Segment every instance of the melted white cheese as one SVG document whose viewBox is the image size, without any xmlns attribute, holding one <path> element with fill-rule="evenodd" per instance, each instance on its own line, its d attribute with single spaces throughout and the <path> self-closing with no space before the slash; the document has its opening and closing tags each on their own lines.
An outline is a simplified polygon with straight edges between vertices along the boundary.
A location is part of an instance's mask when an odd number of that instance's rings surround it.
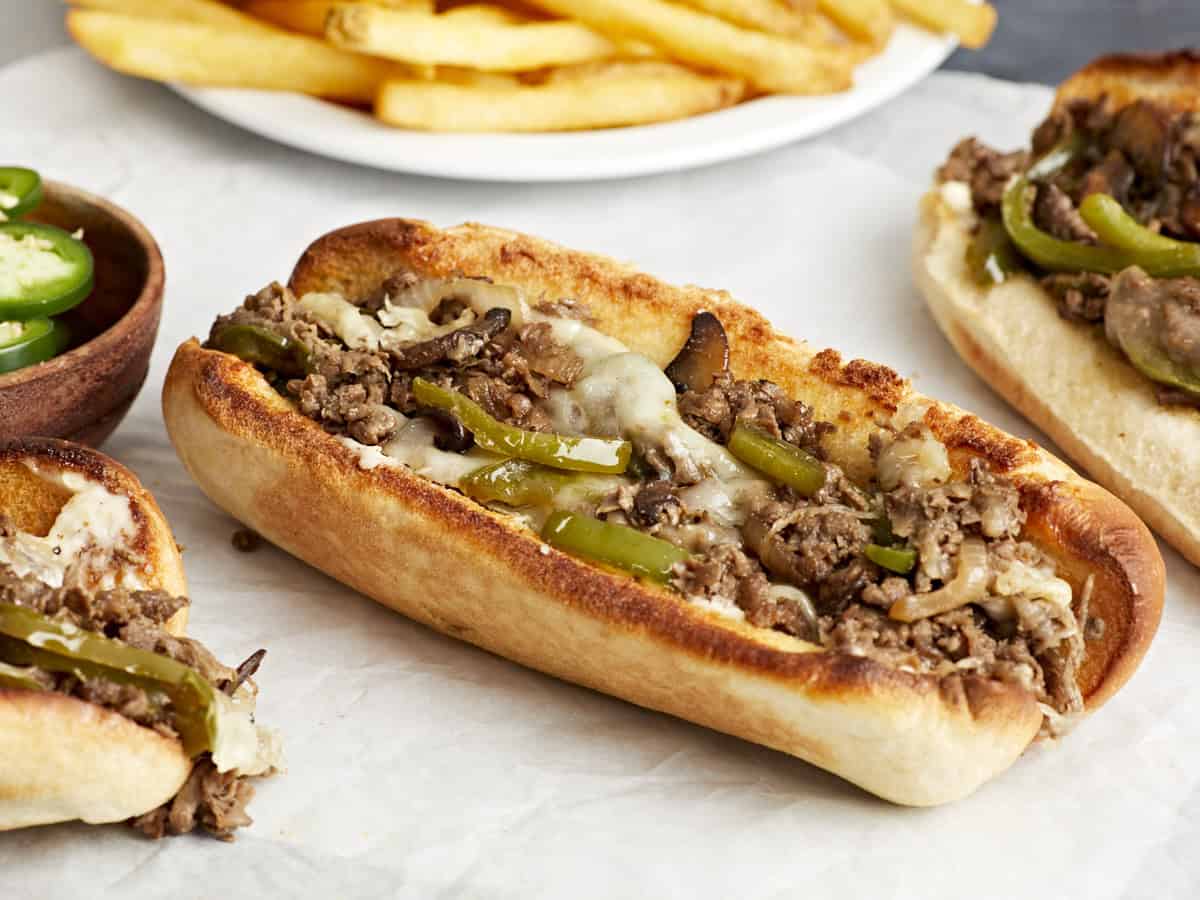
<svg viewBox="0 0 1200 900">
<path fill-rule="evenodd" d="M 549 325 L 554 339 L 560 343 L 569 346 L 588 364 L 614 355 L 628 352 L 628 348 L 620 341 L 594 329 L 579 320 L 550 316 L 534 310 L 527 309 L 523 311 L 525 319 L 531 322 L 543 322 Z"/>
<path fill-rule="evenodd" d="M 981 602 L 991 618 L 998 621 L 1014 621 L 1020 613 L 1021 619 L 1032 620 L 1041 617 L 1032 605 L 1037 601 L 1043 601 L 1053 607 L 1059 619 L 1076 625 L 1071 607 L 1073 596 L 1071 585 L 1048 569 L 1035 567 L 1018 560 L 1012 560 L 994 575 L 989 586 L 989 598 Z"/>
<path fill-rule="evenodd" d="M 74 271 L 70 263 L 60 257 L 49 240 L 35 235 L 25 235 L 21 237 L 0 233 L 0 297 L 19 297 L 33 286 L 68 276 Z"/>
<path fill-rule="evenodd" d="M 921 428 L 921 435 L 910 434 L 911 426 L 880 451 L 877 462 L 877 474 L 880 485 L 885 491 L 890 491 L 901 485 L 920 488 L 946 482 L 952 474 L 948 453 L 944 444 L 934 438 L 927 428 Z"/>
<path fill-rule="evenodd" d="M 948 181 L 943 183 L 940 189 L 940 194 L 943 201 L 951 210 L 957 213 L 966 213 L 971 211 L 973 207 L 971 187 L 966 183 L 961 181 Z"/>
<path fill-rule="evenodd" d="M 47 536 L 41 537 L 22 532 L 0 539 L 0 563 L 9 566 L 20 576 L 31 575 L 51 587 L 62 587 L 68 574 L 80 575 L 88 586 L 100 589 L 109 589 L 120 586 L 138 590 L 145 586 L 136 569 L 126 564 L 116 564 L 115 554 L 126 547 L 136 533 L 129 497 L 109 491 L 103 484 L 73 471 L 43 469 L 31 463 L 26 463 L 38 476 L 71 492 L 73 496 L 64 504 Z"/>
<path fill-rule="evenodd" d="M 456 320 L 439 325 L 430 320 L 428 310 L 416 306 L 396 305 L 386 298 L 382 309 L 375 315 L 368 314 L 336 293 L 312 293 L 304 294 L 297 302 L 297 309 L 325 325 L 351 349 L 373 351 L 398 347 L 407 344 L 431 339 L 468 325 L 488 310 L 474 308 L 484 303 L 470 304 Z M 489 290 L 495 286 L 483 285 Z M 493 302 L 493 306 L 506 304 Z"/>
<path fill-rule="evenodd" d="M 212 753 L 213 762 L 220 773 L 234 770 L 243 775 L 262 775 L 283 769 L 281 742 L 278 733 L 258 725 L 254 721 L 254 696 L 243 688 L 233 699 L 220 692 L 216 693 L 216 738 Z"/>
<path fill-rule="evenodd" d="M 389 410 L 397 418 L 399 427 L 394 437 L 382 446 L 367 446 L 345 435 L 337 437 L 338 441 L 356 454 L 359 467 L 365 470 L 372 470 L 380 466 L 393 466 L 402 465 L 413 470 L 418 475 L 448 486 L 456 486 L 463 477 L 485 466 L 499 461 L 502 457 L 475 448 L 463 454 L 440 450 L 435 445 L 436 430 L 429 421 L 419 418 L 408 418 Z"/>
<path fill-rule="evenodd" d="M 597 355 L 586 364 L 583 375 L 571 390 L 554 390 L 547 408 L 556 429 L 566 432 L 622 437 L 642 446 L 660 447 L 675 464 L 678 471 L 692 471 L 706 486 L 704 504 L 696 509 L 712 509 L 726 524 L 740 524 L 748 513 L 747 507 L 760 498 L 768 482 L 738 461 L 728 450 L 688 426 L 679 415 L 675 388 L 663 371 L 649 358 L 629 351 L 616 340 L 600 334 L 602 342 L 595 339 L 596 330 L 573 321 L 582 344 L 590 343 L 594 351 L 603 346 L 615 351 L 606 355 Z"/>
<path fill-rule="evenodd" d="M 341 295 L 332 293 L 310 293 L 303 296 L 296 304 L 298 310 L 326 325 L 351 349 L 362 350 L 378 350 L 384 329 L 382 324 L 372 317 L 363 314 L 359 308 L 345 300 Z"/>
</svg>

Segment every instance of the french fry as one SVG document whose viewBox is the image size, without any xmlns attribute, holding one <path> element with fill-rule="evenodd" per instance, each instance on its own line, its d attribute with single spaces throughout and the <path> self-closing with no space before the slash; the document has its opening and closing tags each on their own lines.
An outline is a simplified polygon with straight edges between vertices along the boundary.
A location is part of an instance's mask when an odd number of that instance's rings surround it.
<svg viewBox="0 0 1200 900">
<path fill-rule="evenodd" d="M 609 60 L 584 63 L 561 67 L 550 70 L 542 76 L 539 83 L 554 84 L 587 80 L 657 76 L 674 77 L 697 74 L 692 70 L 679 64 L 663 60 Z"/>
<path fill-rule="evenodd" d="M 425 80 L 443 81 L 452 84 L 492 88 L 515 88 L 521 86 L 521 80 L 517 75 L 510 73 L 484 71 L 460 67 L 443 66 L 434 68 L 430 78 Z"/>
<path fill-rule="evenodd" d="M 164 19 L 252 32 L 263 34 L 276 33 L 276 29 L 221 3 L 210 0 L 71 0 L 73 5 L 92 10 L 105 11 L 155 19 Z"/>
<path fill-rule="evenodd" d="M 336 0 L 250 0 L 241 8 L 245 13 L 285 29 L 318 37 L 323 36 L 325 21 Z M 366 0 L 372 5 L 404 11 L 431 15 L 433 11 L 433 0 Z"/>
<path fill-rule="evenodd" d="M 88 10 L 71 10 L 66 17 L 67 28 L 75 41 L 97 59 L 120 72 L 155 80 L 214 86 L 227 86 L 300 92 L 355 102 L 370 101 L 386 79 L 409 76 L 410 69 L 388 61 L 338 50 L 312 38 L 275 31 L 263 34 L 181 22 L 148 19 L 122 14 Z"/>
<path fill-rule="evenodd" d="M 359 52 L 420 64 L 455 65 L 494 71 L 519 71 L 611 57 L 617 54 L 617 47 L 607 38 L 576 22 L 539 22 L 525 25 L 483 24 L 438 15 L 432 16 L 388 10 L 360 3 L 336 4 L 326 21 L 325 36 L 332 44 Z"/>
<path fill-rule="evenodd" d="M 242 8 L 247 14 L 287 30 L 315 36 L 322 36 L 326 17 L 333 4 L 333 0 L 251 0 Z"/>
<path fill-rule="evenodd" d="M 854 40 L 882 47 L 888 42 L 894 28 L 894 17 L 887 0 L 819 0 L 819 8 L 826 15 Z"/>
<path fill-rule="evenodd" d="M 532 4 L 558 15 L 575 18 L 604 33 L 647 42 L 682 61 L 740 76 L 761 90 L 784 93 L 815 94 L 834 92 L 850 87 L 852 66 L 848 57 L 835 51 L 812 47 L 780 37 L 747 30 L 683 6 L 661 0 L 532 0 Z"/>
<path fill-rule="evenodd" d="M 679 0 L 682 4 L 718 17 L 739 26 L 787 36 L 803 35 L 810 27 L 804 14 L 790 8 L 779 0 Z"/>
<path fill-rule="evenodd" d="M 513 9 L 501 6 L 478 3 L 473 3 L 451 8 L 440 14 L 443 19 L 487 25 L 513 25 L 526 23 L 530 21 L 528 17 Z"/>
<path fill-rule="evenodd" d="M 898 12 L 923 26 L 939 32 L 945 31 L 956 35 L 963 46 L 972 49 L 983 47 L 990 39 L 997 21 L 996 9 L 988 3 L 975 4 L 960 0 L 892 0 L 892 4 Z"/>
<path fill-rule="evenodd" d="M 375 113 L 382 121 L 402 127 L 443 132 L 536 132 L 575 130 L 653 123 L 690 116 L 730 105 L 742 97 L 743 85 L 735 79 L 709 77 L 683 70 L 679 74 L 601 78 L 583 78 L 515 88 L 490 88 L 412 81 L 389 81 L 382 87 L 376 102 Z"/>
</svg>

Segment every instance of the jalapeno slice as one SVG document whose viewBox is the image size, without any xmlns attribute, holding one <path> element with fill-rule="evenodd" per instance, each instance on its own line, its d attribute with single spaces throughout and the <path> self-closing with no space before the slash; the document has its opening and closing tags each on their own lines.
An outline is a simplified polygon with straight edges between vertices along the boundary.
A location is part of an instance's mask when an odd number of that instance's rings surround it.
<svg viewBox="0 0 1200 900">
<path fill-rule="evenodd" d="M 208 345 L 214 349 L 234 355 L 247 362 L 263 366 L 285 375 L 302 375 L 306 370 L 308 359 L 308 351 L 303 345 L 264 327 L 244 324 L 227 326 L 215 334 Z"/>
<path fill-rule="evenodd" d="M 60 228 L 39 223 L 25 222 L 0 222 L 0 320 L 22 320 L 59 314 L 76 306 L 90 294 L 94 283 L 94 267 L 92 253 L 84 243 Z"/>
<path fill-rule="evenodd" d="M 46 317 L 17 322 L 0 322 L 0 374 L 6 373 L 45 361 L 59 354 L 68 344 L 68 334 L 64 325 Z"/>
<path fill-rule="evenodd" d="M 33 210 L 40 204 L 43 194 L 42 182 L 38 172 L 27 168 L 0 166 L 0 211 L 7 219 L 15 219 Z"/>
<path fill-rule="evenodd" d="M 82 678 L 99 678 L 140 687 L 152 695 L 163 694 L 169 697 L 176 713 L 175 724 L 188 756 L 194 756 L 215 746 L 217 737 L 216 689 L 195 670 L 171 658 L 133 647 L 40 614 L 27 608 L 0 602 L 0 660 L 11 666 L 24 667 L 34 666 L 51 671 L 70 673 Z"/>
</svg>

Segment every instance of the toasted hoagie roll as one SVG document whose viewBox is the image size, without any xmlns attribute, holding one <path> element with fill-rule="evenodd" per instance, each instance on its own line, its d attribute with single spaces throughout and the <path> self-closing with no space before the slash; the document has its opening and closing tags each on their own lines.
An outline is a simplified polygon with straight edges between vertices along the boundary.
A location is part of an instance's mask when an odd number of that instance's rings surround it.
<svg viewBox="0 0 1200 900">
<path fill-rule="evenodd" d="M 252 792 L 244 777 L 269 772 L 278 758 L 274 739 L 253 725 L 253 684 L 245 684 L 262 653 L 239 671 L 222 666 L 201 644 L 182 636 L 189 609 L 179 549 L 155 500 L 126 468 L 95 450 L 57 440 L 26 438 L 0 444 L 0 760 L 0 830 L 79 819 L 92 824 L 128 820 L 152 837 L 203 827 L 221 837 L 249 821 L 244 808 Z"/>
<path fill-rule="evenodd" d="M 798 756 L 899 804 L 930 805 L 961 798 L 1010 765 L 1039 733 L 1056 732 L 1112 695 L 1132 673 L 1156 630 L 1163 594 L 1163 564 L 1148 530 L 1124 505 L 1037 447 L 926 397 L 886 367 L 819 351 L 775 333 L 761 316 L 721 292 L 673 287 L 602 257 L 565 249 L 532 237 L 473 224 L 440 231 L 421 221 L 388 219 L 332 231 L 307 248 L 286 287 L 271 285 L 215 324 L 206 346 L 191 340 L 178 349 L 164 386 L 164 417 L 180 458 L 211 500 L 287 551 L 399 612 L 522 664 Z"/>
<path fill-rule="evenodd" d="M 959 354 L 989 385 L 1050 436 L 1086 472 L 1116 494 L 1192 562 L 1200 565 L 1200 478 L 1194 460 L 1200 444 L 1200 55 L 1181 52 L 1154 56 L 1109 56 L 1089 64 L 1060 87 L 1053 109 L 1031 136 L 1031 149 L 1001 153 L 971 138 L 960 143 L 938 173 L 937 184 L 922 200 L 912 259 L 916 280 L 933 315 Z M 1015 218 L 1020 226 L 1024 250 L 1010 237 Z M 1027 182 L 1030 195 L 1017 197 Z"/>
</svg>

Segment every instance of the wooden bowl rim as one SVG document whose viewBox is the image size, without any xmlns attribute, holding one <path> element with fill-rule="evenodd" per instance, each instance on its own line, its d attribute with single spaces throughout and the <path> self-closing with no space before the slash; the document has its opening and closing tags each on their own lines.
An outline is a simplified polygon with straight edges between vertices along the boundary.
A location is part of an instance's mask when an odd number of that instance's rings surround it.
<svg viewBox="0 0 1200 900">
<path fill-rule="evenodd" d="M 58 181 L 43 180 L 43 189 L 48 196 L 66 196 L 96 208 L 102 214 L 116 221 L 130 233 L 145 254 L 147 261 L 147 272 L 138 295 L 131 306 L 110 326 L 90 340 L 52 359 L 5 374 L 0 375 L 0 389 L 76 369 L 89 359 L 113 349 L 129 334 L 141 328 L 154 327 L 156 321 L 152 311 L 162 303 L 165 281 L 164 263 L 157 242 L 143 223 L 125 209 L 106 199 L 79 188 Z"/>
</svg>

